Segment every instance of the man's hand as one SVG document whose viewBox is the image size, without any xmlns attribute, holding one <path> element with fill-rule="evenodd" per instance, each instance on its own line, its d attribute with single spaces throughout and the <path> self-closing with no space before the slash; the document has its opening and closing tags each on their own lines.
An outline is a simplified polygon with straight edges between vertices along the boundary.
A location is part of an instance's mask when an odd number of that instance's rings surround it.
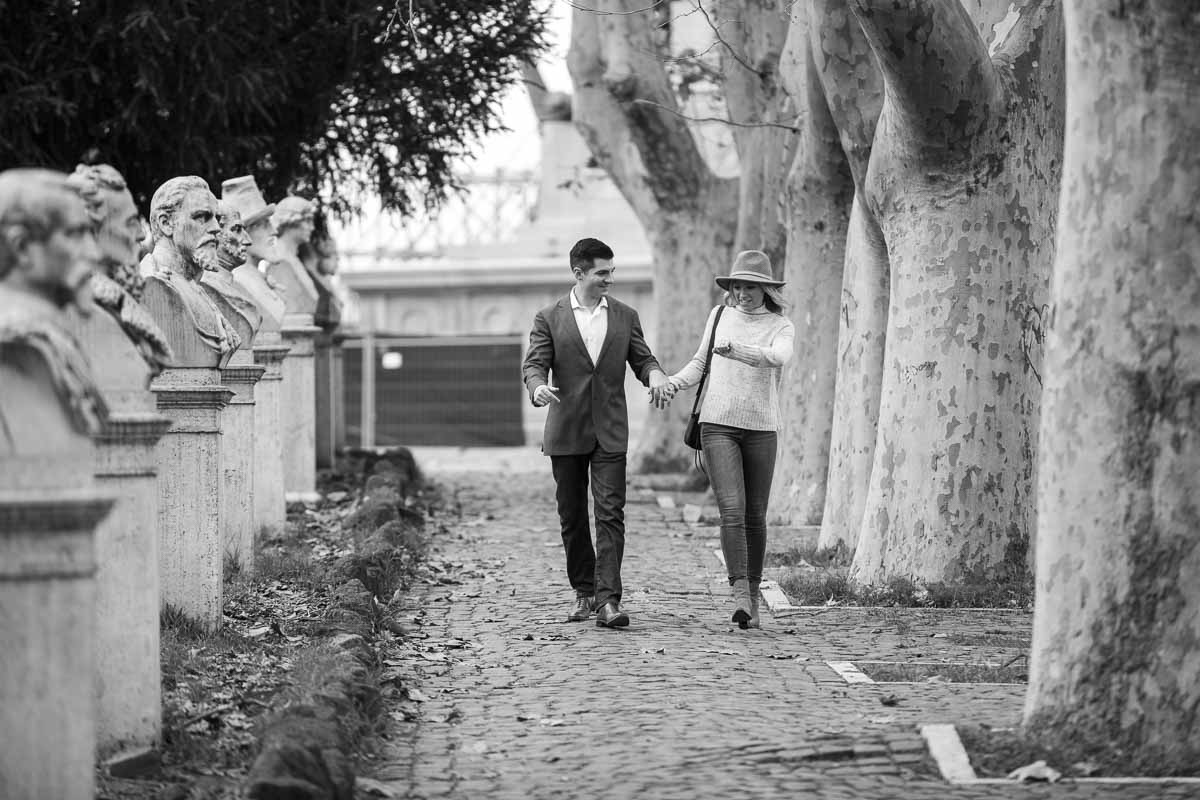
<svg viewBox="0 0 1200 800">
<path fill-rule="evenodd" d="M 723 340 L 716 344 L 713 349 L 713 353 L 717 355 L 726 356 L 732 351 L 732 344 L 730 340 Z"/>
<path fill-rule="evenodd" d="M 649 384 L 651 400 L 656 409 L 662 410 L 668 408 L 673 397 L 674 393 L 674 389 L 664 372 L 656 370 L 649 375 Z"/>
<path fill-rule="evenodd" d="M 560 400 L 555 393 L 558 391 L 558 387 L 549 386 L 545 384 L 537 387 L 532 397 L 533 406 L 542 407 L 547 405 L 551 402 L 558 403 Z"/>
</svg>

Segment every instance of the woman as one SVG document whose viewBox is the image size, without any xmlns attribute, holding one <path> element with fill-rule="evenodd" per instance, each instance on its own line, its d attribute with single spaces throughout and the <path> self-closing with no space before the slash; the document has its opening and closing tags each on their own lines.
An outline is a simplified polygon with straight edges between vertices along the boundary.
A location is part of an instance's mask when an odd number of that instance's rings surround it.
<svg viewBox="0 0 1200 800">
<path fill-rule="evenodd" d="M 785 304 L 778 289 L 784 284 L 772 278 L 769 257 L 759 250 L 739 252 L 728 276 L 716 277 L 717 286 L 726 291 L 725 310 L 718 323 L 700 416 L 703 453 L 721 516 L 721 543 L 735 604 L 732 619 L 742 629 L 759 627 L 759 594 L 766 544 L 766 513 L 776 456 L 781 368 L 793 355 L 794 325 L 784 316 Z M 672 393 L 701 382 L 710 334 L 718 312 L 713 308 L 694 358 L 669 380 Z"/>
</svg>

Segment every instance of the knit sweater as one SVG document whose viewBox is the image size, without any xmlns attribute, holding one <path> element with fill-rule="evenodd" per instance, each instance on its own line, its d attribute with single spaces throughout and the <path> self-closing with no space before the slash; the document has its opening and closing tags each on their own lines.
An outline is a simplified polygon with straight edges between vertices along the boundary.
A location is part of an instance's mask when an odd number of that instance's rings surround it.
<svg viewBox="0 0 1200 800">
<path fill-rule="evenodd" d="M 779 393 L 782 367 L 793 356 L 794 324 L 784 316 L 762 310 L 758 313 L 746 313 L 734 307 L 726 307 L 716 331 L 715 346 L 730 343 L 732 350 L 724 356 L 714 352 L 701 406 L 700 420 L 747 430 L 772 431 L 779 428 Z M 670 379 L 684 389 L 698 384 L 702 374 L 710 333 L 717 312 L 715 307 L 709 316 L 695 356 Z"/>
</svg>

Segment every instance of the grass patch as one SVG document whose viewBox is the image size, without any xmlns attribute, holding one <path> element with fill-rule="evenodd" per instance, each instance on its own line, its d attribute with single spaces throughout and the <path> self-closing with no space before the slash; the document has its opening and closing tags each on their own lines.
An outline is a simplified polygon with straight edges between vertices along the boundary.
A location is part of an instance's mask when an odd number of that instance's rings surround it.
<svg viewBox="0 0 1200 800">
<path fill-rule="evenodd" d="M 1017 768 L 1042 760 L 1068 778 L 1153 776 L 1162 777 L 1200 777 L 1200 765 L 1179 770 L 1157 769 L 1154 763 L 1139 765 L 1118 747 L 1089 748 L 1076 739 L 1057 737 L 1051 742 L 1017 729 L 988 727 L 983 725 L 960 725 L 955 728 L 978 778 L 1003 778 Z"/>
<path fill-rule="evenodd" d="M 1023 684 L 1028 682 L 1028 666 L 1023 656 L 1018 663 L 992 664 L 941 663 L 933 662 L 908 662 L 904 663 L 867 661 L 854 663 L 857 668 L 877 683 L 984 683 Z"/>
<path fill-rule="evenodd" d="M 1008 632 L 998 633 L 971 634 L 953 633 L 947 635 L 946 641 L 951 644 L 966 646 L 980 646 L 1027 650 L 1031 647 L 1031 638 L 1014 636 Z"/>
<path fill-rule="evenodd" d="M 784 551 L 768 553 L 766 557 L 766 565 L 774 567 L 844 567 L 849 565 L 849 554 L 843 542 L 839 542 L 835 547 L 820 548 L 815 545 L 794 545 Z"/>
<path fill-rule="evenodd" d="M 921 585 L 905 577 L 896 577 L 879 586 L 858 585 L 849 581 L 849 566 L 818 566 L 792 569 L 777 582 L 793 603 L 799 605 L 835 605 L 930 608 L 1028 608 L 1033 601 L 1033 582 L 1031 576 L 1015 581 L 970 581 L 954 584 L 938 582 Z"/>
</svg>

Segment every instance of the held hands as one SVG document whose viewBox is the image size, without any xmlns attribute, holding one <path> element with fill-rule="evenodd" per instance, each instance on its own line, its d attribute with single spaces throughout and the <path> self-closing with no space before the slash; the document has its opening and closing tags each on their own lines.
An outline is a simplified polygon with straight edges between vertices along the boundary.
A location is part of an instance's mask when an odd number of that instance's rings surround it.
<svg viewBox="0 0 1200 800">
<path fill-rule="evenodd" d="M 656 371 L 649 376 L 650 401 L 656 409 L 663 410 L 668 408 L 675 392 L 673 386 L 664 373 Z"/>
<path fill-rule="evenodd" d="M 546 385 L 542 385 L 537 387 L 532 397 L 532 404 L 537 407 L 542 407 L 547 405 L 551 402 L 558 403 L 560 400 L 557 395 L 558 387 Z"/>
</svg>

